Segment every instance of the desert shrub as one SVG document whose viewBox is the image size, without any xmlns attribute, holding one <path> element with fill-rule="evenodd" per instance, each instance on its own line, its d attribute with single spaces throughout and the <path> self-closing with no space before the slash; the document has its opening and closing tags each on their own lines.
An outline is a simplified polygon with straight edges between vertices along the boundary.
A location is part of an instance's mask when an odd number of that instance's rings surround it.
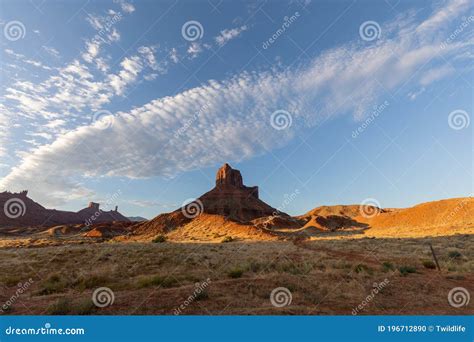
<svg viewBox="0 0 474 342">
<path fill-rule="evenodd" d="M 59 275 L 55 274 L 49 277 L 42 283 L 40 288 L 37 292 L 38 295 L 47 295 L 55 293 L 62 292 L 68 285 L 68 284 L 65 280 L 61 279 Z"/>
<path fill-rule="evenodd" d="M 385 272 L 394 271 L 395 269 L 394 265 L 390 262 L 386 261 L 387 262 L 383 262 L 382 267 L 383 272 Z"/>
<path fill-rule="evenodd" d="M 449 258 L 455 259 L 459 259 L 463 256 L 462 255 L 459 251 L 450 251 L 448 254 Z"/>
<path fill-rule="evenodd" d="M 74 314 L 81 315 L 89 315 L 95 312 L 97 308 L 91 299 L 87 299 L 80 302 L 76 305 L 75 306 Z"/>
<path fill-rule="evenodd" d="M 2 279 L 2 282 L 8 287 L 17 286 L 18 283 L 22 282 L 23 279 L 17 276 L 7 276 L 7 277 Z"/>
<path fill-rule="evenodd" d="M 436 267 L 435 263 L 433 261 L 429 260 L 426 260 L 422 261 L 422 264 L 425 268 L 430 269 L 435 269 Z"/>
<path fill-rule="evenodd" d="M 236 267 L 238 268 L 234 268 L 230 270 L 229 269 L 228 276 L 231 278 L 239 278 L 243 275 L 244 271 L 240 268 Z"/>
<path fill-rule="evenodd" d="M 400 268 L 399 266 L 399 271 L 402 276 L 406 276 L 410 273 L 416 273 L 416 268 L 412 266 L 401 266 Z"/>
<path fill-rule="evenodd" d="M 292 263 L 288 263 L 278 264 L 277 267 L 278 270 L 284 272 L 289 273 L 295 275 L 306 274 L 310 273 L 313 269 L 313 265 L 307 262 L 305 262 L 297 265 L 298 264 Z"/>
<path fill-rule="evenodd" d="M 223 238 L 221 242 L 224 243 L 230 242 L 234 241 L 234 238 L 230 236 L 225 236 L 227 237 Z"/>
<path fill-rule="evenodd" d="M 360 273 L 365 272 L 369 274 L 372 274 L 372 272 L 371 268 L 364 264 L 359 264 L 354 267 L 354 271 L 357 273 Z"/>
<path fill-rule="evenodd" d="M 74 284 L 74 286 L 81 290 L 94 288 L 102 286 L 106 284 L 109 280 L 107 277 L 99 275 L 90 275 L 92 276 L 84 277 L 84 276 L 78 279 Z"/>
<path fill-rule="evenodd" d="M 177 283 L 177 279 L 170 277 L 164 277 L 159 275 L 155 275 L 155 276 L 143 278 L 139 279 L 138 283 L 139 287 L 162 286 L 160 287 L 169 288 L 174 287 Z"/>
<path fill-rule="evenodd" d="M 196 293 L 195 298 L 196 301 L 205 300 L 209 298 L 209 294 L 207 290 L 208 289 L 204 289 L 200 292 Z"/>
<path fill-rule="evenodd" d="M 71 302 L 69 299 L 65 298 L 59 298 L 57 301 L 50 305 L 47 309 L 47 313 L 51 315 L 64 315 L 68 314 L 71 310 Z"/>
<path fill-rule="evenodd" d="M 152 241 L 154 243 L 161 243 L 166 242 L 167 239 L 165 235 L 159 235 L 155 237 Z"/>
<path fill-rule="evenodd" d="M 262 270 L 263 266 L 260 262 L 253 260 L 251 260 L 248 265 L 247 269 L 252 272 L 256 273 Z"/>
</svg>

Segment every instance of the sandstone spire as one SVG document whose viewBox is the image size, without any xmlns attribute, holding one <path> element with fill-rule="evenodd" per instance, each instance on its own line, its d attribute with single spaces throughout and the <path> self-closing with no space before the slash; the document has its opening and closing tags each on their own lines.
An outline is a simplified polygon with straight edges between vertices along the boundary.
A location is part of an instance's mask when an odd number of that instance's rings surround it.
<svg viewBox="0 0 474 342">
<path fill-rule="evenodd" d="M 241 174 L 239 170 L 232 169 L 232 168 L 229 164 L 225 163 L 217 172 L 216 179 L 216 187 L 219 187 L 229 185 L 240 188 L 243 188 L 243 182 Z"/>
</svg>

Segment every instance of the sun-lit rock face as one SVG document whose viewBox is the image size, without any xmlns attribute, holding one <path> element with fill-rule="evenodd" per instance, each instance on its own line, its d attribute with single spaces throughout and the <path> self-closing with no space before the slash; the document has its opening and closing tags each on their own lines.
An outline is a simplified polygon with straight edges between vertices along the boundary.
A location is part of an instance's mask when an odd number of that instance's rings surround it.
<svg viewBox="0 0 474 342">
<path fill-rule="evenodd" d="M 227 185 L 231 185 L 237 187 L 243 187 L 243 182 L 241 174 L 239 170 L 232 169 L 230 165 L 226 163 L 217 171 L 216 180 L 216 187 L 224 186 Z"/>
<path fill-rule="evenodd" d="M 223 223 L 228 224 L 233 221 L 237 230 L 244 229 L 249 236 L 253 234 L 267 234 L 253 226 L 252 221 L 259 218 L 264 218 L 276 215 L 286 218 L 290 218 L 287 214 L 280 212 L 259 199 L 258 190 L 257 186 L 249 187 L 244 185 L 242 176 L 240 171 L 233 168 L 227 163 L 217 170 L 215 187 L 192 202 L 193 205 L 186 206 L 178 209 L 172 212 L 159 215 L 153 219 L 143 223 L 135 228 L 134 235 L 153 235 L 171 232 L 182 227 L 191 234 L 208 234 L 207 227 L 209 227 L 209 222 L 214 222 L 215 225 L 221 227 Z M 191 216 L 189 208 L 194 208 Z"/>
<path fill-rule="evenodd" d="M 233 169 L 230 165 L 226 163 L 217 171 L 216 178 L 216 186 L 210 191 L 199 198 L 203 204 L 203 210 L 207 213 L 221 215 L 242 222 L 249 221 L 259 217 L 272 215 L 276 210 L 260 200 L 259 201 L 258 186 L 248 187 L 244 185 L 240 170 Z"/>
<path fill-rule="evenodd" d="M 220 191 L 227 191 L 227 192 L 238 189 L 237 192 L 244 192 L 248 195 L 258 199 L 258 186 L 248 187 L 243 184 L 243 180 L 240 171 L 232 168 L 229 164 L 225 163 L 217 172 L 216 177 L 216 183 L 215 190 Z"/>
</svg>

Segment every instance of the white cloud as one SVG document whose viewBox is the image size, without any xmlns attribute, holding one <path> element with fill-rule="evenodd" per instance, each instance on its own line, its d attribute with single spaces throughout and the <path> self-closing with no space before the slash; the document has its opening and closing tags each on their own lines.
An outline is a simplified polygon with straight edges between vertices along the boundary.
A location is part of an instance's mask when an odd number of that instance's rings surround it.
<svg viewBox="0 0 474 342">
<path fill-rule="evenodd" d="M 201 44 L 197 42 L 192 42 L 189 46 L 187 52 L 189 55 L 191 59 L 196 58 L 203 50 L 203 48 Z"/>
<path fill-rule="evenodd" d="M 131 4 L 126 2 L 127 1 L 122 0 L 118 0 L 118 1 L 120 4 L 122 10 L 127 13 L 131 13 L 135 11 L 135 7 Z"/>
<path fill-rule="evenodd" d="M 42 46 L 42 47 L 47 53 L 56 58 L 59 58 L 60 56 L 60 55 L 59 51 L 52 47 L 44 46 Z"/>
<path fill-rule="evenodd" d="M 413 101 L 420 95 L 425 92 L 426 88 L 423 87 L 419 89 L 420 90 L 409 92 L 408 95 L 409 99 Z"/>
<path fill-rule="evenodd" d="M 442 79 L 453 74 L 455 70 L 451 65 L 447 64 L 443 65 L 443 66 L 429 70 L 424 74 L 422 76 L 420 80 L 420 84 L 424 86 L 426 86 L 434 82 Z"/>
<path fill-rule="evenodd" d="M 66 125 L 66 120 L 60 119 L 54 119 L 56 120 L 52 120 L 46 124 L 44 126 L 48 128 L 55 129 Z"/>
<path fill-rule="evenodd" d="M 180 205 L 179 204 L 171 203 L 161 203 L 157 201 L 145 200 L 137 200 L 133 199 L 135 200 L 129 200 L 128 203 L 141 207 L 149 208 L 150 207 L 154 207 L 171 208 L 175 208 Z"/>
<path fill-rule="evenodd" d="M 175 64 L 179 62 L 179 57 L 178 52 L 176 48 L 172 48 L 169 54 L 169 56 L 172 62 L 176 63 Z"/>
<path fill-rule="evenodd" d="M 83 59 L 88 63 L 92 63 L 97 56 L 98 56 L 100 49 L 100 42 L 97 40 L 93 41 L 87 41 L 86 44 L 86 50 L 82 55 Z"/>
<path fill-rule="evenodd" d="M 439 33 L 446 23 L 419 30 L 421 26 L 399 17 L 398 22 L 382 26 L 384 37 L 371 44 L 358 41 L 327 51 L 303 65 L 289 69 L 239 74 L 221 81 L 210 80 L 206 83 L 178 94 L 157 99 L 130 111 L 115 113 L 112 125 L 107 129 L 100 129 L 97 124 L 84 125 L 62 135 L 49 144 L 38 147 L 31 153 L 25 154 L 21 163 L 0 182 L 0 188 L 15 189 L 31 188 L 33 196 L 46 203 L 62 201 L 92 193 L 81 184 L 83 177 L 115 176 L 135 178 L 157 176 L 172 176 L 180 172 L 229 161 L 245 159 L 286 144 L 302 126 L 313 126 L 323 119 L 349 112 L 356 118 L 363 118 L 387 91 L 397 90 L 409 80 L 417 84 L 428 81 L 430 58 L 440 62 L 462 55 L 470 46 L 454 43 L 441 50 L 442 35 L 435 41 L 429 33 L 429 29 Z M 135 82 L 146 66 L 155 64 L 148 59 L 146 49 L 137 55 L 125 58 L 121 64 L 121 71 L 108 77 L 102 82 L 94 83 L 86 67 L 77 62 L 60 73 L 67 82 L 59 88 L 67 88 L 58 101 L 79 108 L 96 107 L 104 102 L 96 100 L 102 95 L 107 102 L 113 94 L 122 95 L 126 85 Z M 271 113 L 281 108 L 291 113 L 294 124 L 286 130 L 276 131 L 270 124 Z M 36 106 L 47 106 L 58 94 L 44 104 L 36 98 L 31 99 L 39 102 Z M 431 68 L 433 74 L 442 75 L 441 71 Z M 25 100 L 24 106 L 31 105 Z M 423 74 L 417 73 L 422 68 Z"/>
<path fill-rule="evenodd" d="M 221 47 L 229 41 L 237 37 L 244 31 L 248 29 L 248 25 L 243 25 L 243 26 L 235 28 L 222 30 L 219 35 L 215 37 L 215 40 L 217 44 Z"/>
<path fill-rule="evenodd" d="M 108 37 L 109 41 L 114 42 L 119 41 L 121 36 L 117 29 L 114 27 L 111 32 L 107 37 Z"/>
<path fill-rule="evenodd" d="M 27 64 L 32 65 L 36 67 L 41 68 L 45 70 L 53 70 L 53 68 L 43 64 L 42 62 L 28 58 L 25 55 L 17 53 L 10 49 L 4 49 L 5 53 L 18 61 L 20 61 Z"/>
</svg>

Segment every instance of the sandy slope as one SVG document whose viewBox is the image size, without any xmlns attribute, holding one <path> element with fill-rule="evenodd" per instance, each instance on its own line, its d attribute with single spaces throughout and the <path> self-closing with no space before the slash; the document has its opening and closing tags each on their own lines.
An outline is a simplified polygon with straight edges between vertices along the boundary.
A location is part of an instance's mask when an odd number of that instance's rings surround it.
<svg viewBox="0 0 474 342">
<path fill-rule="evenodd" d="M 459 234 L 474 234 L 474 199 L 470 197 L 468 198 L 456 198 L 424 203 L 410 208 L 396 210 L 389 212 L 382 213 L 371 218 L 366 218 L 359 216 L 356 219 L 361 222 L 369 224 L 371 228 L 366 231 L 366 236 L 405 237 L 436 236 Z"/>
</svg>

